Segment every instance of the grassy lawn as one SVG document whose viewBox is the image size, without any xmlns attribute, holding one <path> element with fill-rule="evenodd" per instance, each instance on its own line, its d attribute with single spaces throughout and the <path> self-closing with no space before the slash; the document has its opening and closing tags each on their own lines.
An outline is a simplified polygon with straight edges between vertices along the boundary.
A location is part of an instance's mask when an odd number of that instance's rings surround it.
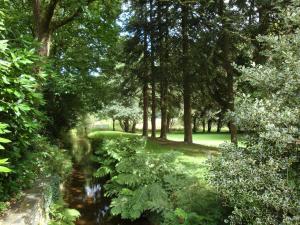
<svg viewBox="0 0 300 225">
<path fill-rule="evenodd" d="M 197 134 L 193 134 L 193 142 L 196 144 L 198 144 L 206 146 L 218 147 L 218 146 L 226 141 L 230 141 L 230 134 L 228 133 L 195 133 Z M 169 140 L 176 141 L 184 141 L 184 137 L 183 133 L 180 132 L 176 133 L 175 132 L 167 135 L 167 137 Z"/>
</svg>

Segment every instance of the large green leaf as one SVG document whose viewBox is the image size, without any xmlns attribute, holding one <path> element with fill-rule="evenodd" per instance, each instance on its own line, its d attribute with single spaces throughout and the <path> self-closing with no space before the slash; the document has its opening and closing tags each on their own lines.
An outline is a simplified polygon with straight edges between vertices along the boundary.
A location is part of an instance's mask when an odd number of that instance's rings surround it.
<svg viewBox="0 0 300 225">
<path fill-rule="evenodd" d="M 0 137 L 0 143 L 9 143 L 12 142 L 8 139 Z"/>
<path fill-rule="evenodd" d="M 0 166 L 0 173 L 7 173 L 11 172 L 11 169 L 8 168 L 3 166 Z"/>
</svg>

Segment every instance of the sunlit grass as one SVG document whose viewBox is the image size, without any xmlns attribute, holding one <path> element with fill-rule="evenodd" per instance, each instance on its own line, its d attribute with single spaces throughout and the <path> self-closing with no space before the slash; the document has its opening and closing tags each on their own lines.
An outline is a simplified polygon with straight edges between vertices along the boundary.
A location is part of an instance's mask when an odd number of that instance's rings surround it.
<svg viewBox="0 0 300 225">
<path fill-rule="evenodd" d="M 197 134 L 193 134 L 193 142 L 197 144 L 214 147 L 218 147 L 221 144 L 227 141 L 229 142 L 230 140 L 230 134 L 228 133 L 195 133 Z M 178 141 L 184 141 L 184 134 L 182 133 L 171 133 L 167 135 L 167 137 L 169 140 Z"/>
<path fill-rule="evenodd" d="M 90 133 L 89 133 L 88 137 L 92 139 L 110 138 L 126 137 L 130 137 L 138 135 L 139 134 L 127 133 L 119 131 L 94 131 Z"/>
</svg>

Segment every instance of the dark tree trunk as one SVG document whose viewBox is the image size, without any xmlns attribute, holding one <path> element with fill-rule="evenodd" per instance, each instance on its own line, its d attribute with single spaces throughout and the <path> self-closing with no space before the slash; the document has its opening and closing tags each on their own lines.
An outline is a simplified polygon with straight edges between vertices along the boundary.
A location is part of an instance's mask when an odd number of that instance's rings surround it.
<svg viewBox="0 0 300 225">
<path fill-rule="evenodd" d="M 208 121 L 208 125 L 207 123 L 208 127 L 208 133 L 211 133 L 212 125 L 212 121 L 210 118 Z"/>
<path fill-rule="evenodd" d="M 150 0 L 150 39 L 151 59 L 151 74 L 152 84 L 151 82 L 152 90 L 152 101 L 151 108 L 152 112 L 151 117 L 151 137 L 154 138 L 156 137 L 156 109 L 157 105 L 156 94 L 156 82 L 155 65 L 154 50 L 155 52 L 154 45 L 154 25 L 153 16 L 154 18 L 153 12 L 154 14 L 153 7 L 153 0 Z"/>
<path fill-rule="evenodd" d="M 169 34 L 168 29 L 168 22 L 169 24 L 168 18 L 169 18 L 168 14 L 168 10 L 169 6 L 167 5 L 165 8 L 165 12 L 162 12 L 162 3 L 159 3 L 158 8 L 159 33 L 159 49 L 160 71 L 160 97 L 161 121 L 161 125 L 160 138 L 165 139 L 167 138 L 168 123 L 167 118 L 168 96 L 168 71 L 166 63 L 167 62 L 169 57 L 168 46 L 167 41 L 168 43 L 168 38 Z M 166 25 L 164 30 L 163 28 L 163 20 L 162 16 L 164 15 L 166 19 Z"/>
<path fill-rule="evenodd" d="M 148 137 L 148 84 L 145 80 L 143 87 L 143 134 L 141 134 L 145 137 Z"/>
<path fill-rule="evenodd" d="M 125 119 L 124 122 L 124 131 L 128 133 L 130 129 L 130 126 L 129 119 Z"/>
<path fill-rule="evenodd" d="M 149 57 L 148 50 L 148 40 L 147 17 L 147 2 L 143 2 L 142 4 L 144 4 L 142 6 L 144 10 L 143 11 L 141 21 L 142 19 L 144 23 L 143 28 L 143 47 L 144 57 L 143 86 L 143 134 L 141 134 L 145 137 L 148 137 L 148 115 L 149 101 L 148 88 L 149 90 L 148 83 L 149 83 L 148 66 Z"/>
<path fill-rule="evenodd" d="M 232 111 L 233 113 L 234 109 L 234 70 L 232 66 L 229 58 L 230 50 L 230 37 L 228 32 L 230 24 L 229 24 L 224 15 L 225 6 L 224 4 L 224 0 L 220 0 L 220 16 L 223 17 L 222 21 L 223 27 L 222 42 L 220 43 L 222 48 L 223 63 L 223 67 L 225 70 L 227 74 L 227 86 L 228 106 L 228 110 Z M 231 138 L 231 142 L 237 145 L 237 129 L 235 124 L 233 120 L 232 119 L 229 123 Z"/>
<path fill-rule="evenodd" d="M 152 101 L 151 108 L 152 112 L 151 117 L 151 137 L 154 138 L 156 137 L 156 103 L 157 105 L 156 100 L 156 83 L 154 78 L 152 78 Z"/>
<path fill-rule="evenodd" d="M 161 129 L 160 138 L 165 139 L 167 138 L 168 123 L 167 112 L 167 91 L 168 87 L 165 87 L 168 85 L 164 85 L 163 81 L 161 84 Z"/>
<path fill-rule="evenodd" d="M 190 73 L 188 54 L 189 49 L 188 30 L 188 12 L 189 14 L 188 6 L 184 3 L 182 3 L 182 19 L 181 23 L 182 33 L 182 66 L 183 84 L 183 88 L 184 110 L 184 142 L 187 143 L 191 144 L 192 142 L 192 131 L 191 110 L 191 82 Z"/>
<path fill-rule="evenodd" d="M 113 131 L 115 131 L 115 119 L 113 117 L 112 121 L 113 119 Z"/>
</svg>

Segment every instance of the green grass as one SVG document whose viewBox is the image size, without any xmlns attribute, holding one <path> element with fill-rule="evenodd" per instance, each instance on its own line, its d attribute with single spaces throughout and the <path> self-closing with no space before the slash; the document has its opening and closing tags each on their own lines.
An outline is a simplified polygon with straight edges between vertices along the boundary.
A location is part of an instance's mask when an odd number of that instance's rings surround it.
<svg viewBox="0 0 300 225">
<path fill-rule="evenodd" d="M 228 133 L 195 133 L 197 134 L 193 134 L 193 142 L 196 144 L 198 144 L 206 146 L 217 147 L 221 144 L 227 141 L 230 141 L 230 134 Z M 175 132 L 177 133 L 171 133 L 167 135 L 167 137 L 169 140 L 178 141 L 184 141 L 184 137 L 183 133 L 179 133 Z"/>
<path fill-rule="evenodd" d="M 90 133 L 89 133 L 88 137 L 91 139 L 96 139 L 107 138 L 111 138 L 126 137 L 130 137 L 138 135 L 139 134 L 127 133 L 119 131 L 94 131 Z"/>
</svg>

